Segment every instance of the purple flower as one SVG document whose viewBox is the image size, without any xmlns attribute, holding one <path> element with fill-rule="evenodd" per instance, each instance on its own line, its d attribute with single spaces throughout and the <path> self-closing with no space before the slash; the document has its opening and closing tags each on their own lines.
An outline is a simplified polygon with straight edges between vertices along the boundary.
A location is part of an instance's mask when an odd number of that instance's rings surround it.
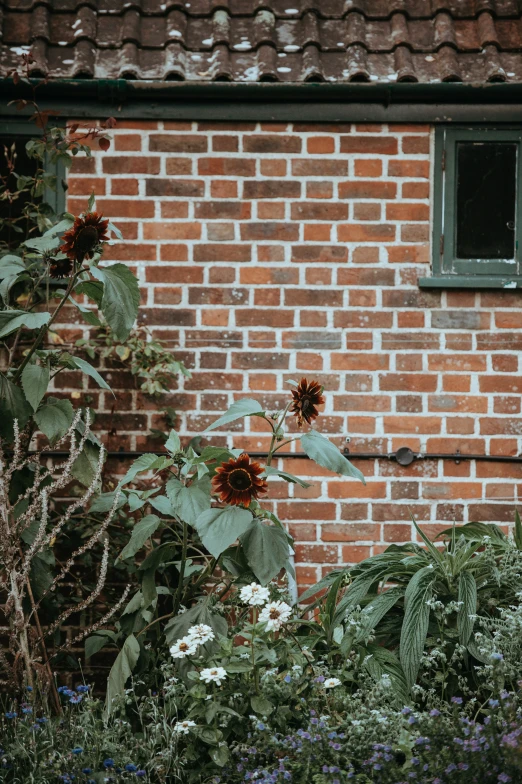
<svg viewBox="0 0 522 784">
<path fill-rule="evenodd" d="M 114 767 L 115 763 L 113 759 L 112 758 L 108 758 L 103 761 L 103 766 L 108 769 Z"/>
<path fill-rule="evenodd" d="M 17 717 L 17 713 L 13 711 L 9 711 L 5 713 L 5 717 L 8 719 L 13 719 Z"/>
<path fill-rule="evenodd" d="M 439 710 L 438 710 L 434 708 L 434 709 L 431 710 L 429 715 L 432 717 L 437 717 L 441 715 Z"/>
<path fill-rule="evenodd" d="M 460 705 L 464 702 L 463 701 L 462 697 L 458 697 L 454 696 L 451 698 L 451 702 L 455 704 Z"/>
<path fill-rule="evenodd" d="M 292 679 L 290 675 L 288 674 L 287 674 L 284 679 L 284 682 L 288 684 L 291 683 Z"/>
<path fill-rule="evenodd" d="M 136 776 L 140 778 L 144 778 L 146 775 L 146 771 L 144 770 L 139 770 L 136 772 Z"/>
</svg>

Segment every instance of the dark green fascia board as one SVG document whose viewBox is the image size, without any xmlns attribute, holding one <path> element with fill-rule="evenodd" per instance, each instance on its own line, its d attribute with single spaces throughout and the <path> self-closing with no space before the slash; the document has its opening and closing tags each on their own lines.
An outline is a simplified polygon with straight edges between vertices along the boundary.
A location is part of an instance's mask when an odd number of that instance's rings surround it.
<svg viewBox="0 0 522 784">
<path fill-rule="evenodd" d="M 357 83 L 238 83 L 216 82 L 207 83 L 82 79 L 30 80 L 31 84 L 13 84 L 12 79 L 4 79 L 0 84 L 0 113 L 14 114 L 14 106 L 6 106 L 8 101 L 20 98 L 32 99 L 32 87 L 37 86 L 36 95 L 41 108 L 80 118 L 109 116 L 142 119 L 238 120 L 351 122 L 513 122 L 522 121 L 522 83 L 487 83 L 483 84 L 445 83 L 420 84 L 416 83 L 365 84 Z M 25 114 L 31 110 L 28 106 L 20 113 Z"/>
<path fill-rule="evenodd" d="M 522 288 L 522 277 L 501 277 L 473 275 L 461 276 L 463 275 L 439 275 L 441 276 L 423 277 L 418 279 L 418 284 L 420 288 L 429 289 L 502 289 L 506 290 Z"/>
</svg>

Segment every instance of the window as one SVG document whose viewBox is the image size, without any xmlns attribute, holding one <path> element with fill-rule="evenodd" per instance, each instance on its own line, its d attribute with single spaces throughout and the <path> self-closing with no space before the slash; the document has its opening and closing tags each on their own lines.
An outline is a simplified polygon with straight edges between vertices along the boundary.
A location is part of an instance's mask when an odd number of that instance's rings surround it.
<svg viewBox="0 0 522 784">
<path fill-rule="evenodd" d="M 28 140 L 37 136 L 42 132 L 34 124 L 27 121 L 5 121 L 0 124 L 0 176 L 7 179 L 7 187 L 14 192 L 17 188 L 17 179 L 10 171 L 7 157 L 4 148 L 8 149 L 10 157 L 12 150 L 16 154 L 14 169 L 17 175 L 33 176 L 39 164 L 36 160 L 27 155 L 25 147 Z M 63 165 L 52 164 L 47 162 L 45 168 L 48 173 L 53 174 L 57 177 L 57 190 L 46 188 L 42 200 L 49 205 L 55 213 L 60 214 L 65 210 L 65 193 L 63 182 L 65 175 L 65 169 Z M 0 249 L 7 250 L 17 246 L 26 238 L 21 225 L 22 233 L 14 232 L 8 225 L 0 226 Z M 0 218 L 15 217 L 21 216 L 24 204 L 29 200 L 27 196 L 23 195 L 11 203 L 7 200 L 0 200 Z"/>
<path fill-rule="evenodd" d="M 522 287 L 522 130 L 510 129 L 437 127 L 435 143 L 434 208 L 432 255 L 433 267 L 431 277 L 419 280 L 420 287 L 513 288 Z"/>
</svg>

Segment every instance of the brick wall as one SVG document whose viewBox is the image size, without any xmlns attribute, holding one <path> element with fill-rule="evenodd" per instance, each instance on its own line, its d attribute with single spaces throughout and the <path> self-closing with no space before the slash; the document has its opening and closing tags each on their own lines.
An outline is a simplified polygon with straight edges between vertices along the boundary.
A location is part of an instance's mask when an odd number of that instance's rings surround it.
<svg viewBox="0 0 522 784">
<path fill-rule="evenodd" d="M 142 289 L 141 320 L 192 369 L 192 375 L 161 404 L 177 408 L 182 433 L 197 434 L 237 397 L 256 396 L 270 409 L 281 407 L 289 392 L 284 380 L 305 375 L 321 380 L 327 392 L 327 405 L 318 425 L 341 447 L 349 434 L 351 451 L 389 452 L 405 445 L 415 450 L 517 455 L 522 428 L 518 352 L 522 346 L 520 292 L 420 291 L 416 279 L 429 272 L 431 129 L 421 125 L 224 124 L 120 121 L 110 152 L 75 162 L 69 181 L 69 210 L 83 211 L 92 188 L 98 194 L 97 208 L 120 225 L 126 240 L 107 251 L 106 259 L 128 262 L 138 273 Z M 325 474 L 303 459 L 288 459 L 285 468 L 316 481 L 309 490 L 273 483 L 271 500 L 295 538 L 299 580 L 306 585 L 335 564 L 351 562 L 413 537 L 410 510 L 431 535 L 455 519 L 511 522 L 519 488 L 521 465 L 485 462 L 419 461 L 406 468 L 386 460 L 356 462 L 367 477 L 367 486 Z M 108 371 L 108 380 L 117 391 L 117 402 L 86 379 L 78 397 L 99 408 L 98 426 L 105 430 L 109 448 L 143 449 L 148 447 L 147 430 L 160 425 L 156 406 L 133 390 L 125 373 Z M 258 419 L 230 428 L 245 450 L 267 450 L 269 438 Z"/>
</svg>

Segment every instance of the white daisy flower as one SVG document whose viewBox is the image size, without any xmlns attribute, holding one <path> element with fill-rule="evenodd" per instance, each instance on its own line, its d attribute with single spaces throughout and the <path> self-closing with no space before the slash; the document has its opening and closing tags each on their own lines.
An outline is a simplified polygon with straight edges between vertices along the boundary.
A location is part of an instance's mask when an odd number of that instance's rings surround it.
<svg viewBox="0 0 522 784">
<path fill-rule="evenodd" d="M 252 584 L 243 587 L 240 591 L 240 598 L 242 602 L 251 606 L 263 606 L 269 599 L 269 590 L 254 582 L 250 583 Z"/>
<path fill-rule="evenodd" d="M 189 734 L 190 729 L 197 726 L 195 722 L 190 720 L 182 720 L 184 721 L 179 721 L 173 726 L 174 731 L 180 734 Z"/>
<path fill-rule="evenodd" d="M 292 608 L 284 602 L 280 601 L 276 601 L 268 604 L 263 608 L 259 616 L 259 622 L 265 622 L 267 631 L 278 631 L 284 623 L 288 621 L 292 612 Z"/>
<path fill-rule="evenodd" d="M 173 644 L 170 648 L 170 653 L 173 658 L 184 658 L 187 656 L 195 654 L 197 649 L 197 644 L 192 638 L 188 637 L 184 637 Z"/>
<path fill-rule="evenodd" d="M 192 640 L 198 645 L 203 644 L 211 640 L 215 639 L 215 635 L 212 629 L 209 625 L 203 624 L 200 624 L 193 626 L 189 629 L 187 634 L 187 638 Z"/>
<path fill-rule="evenodd" d="M 226 670 L 222 667 L 214 667 L 201 670 L 200 675 L 200 679 L 207 683 L 215 682 L 218 686 L 221 685 L 222 681 L 226 679 L 227 675 Z"/>
<path fill-rule="evenodd" d="M 325 689 L 329 689 L 334 688 L 338 686 L 342 683 L 338 678 L 334 677 L 330 678 L 329 678 L 324 681 L 324 687 Z"/>
</svg>

